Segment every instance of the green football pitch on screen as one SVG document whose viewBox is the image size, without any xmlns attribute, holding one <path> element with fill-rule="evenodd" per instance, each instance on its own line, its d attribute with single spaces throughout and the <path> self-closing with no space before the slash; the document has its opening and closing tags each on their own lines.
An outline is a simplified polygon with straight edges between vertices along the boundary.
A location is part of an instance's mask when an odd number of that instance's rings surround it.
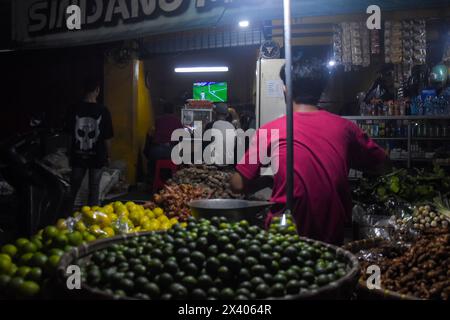
<svg viewBox="0 0 450 320">
<path fill-rule="evenodd" d="M 228 90 L 226 82 L 200 82 L 194 83 L 193 92 L 193 99 L 198 100 L 209 100 L 213 102 L 227 102 L 227 92 Z"/>
</svg>

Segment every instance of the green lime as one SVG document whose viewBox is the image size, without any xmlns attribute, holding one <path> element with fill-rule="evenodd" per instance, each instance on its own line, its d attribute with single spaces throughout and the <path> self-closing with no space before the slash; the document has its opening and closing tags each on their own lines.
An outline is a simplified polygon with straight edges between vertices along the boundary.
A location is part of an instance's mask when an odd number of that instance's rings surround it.
<svg viewBox="0 0 450 320">
<path fill-rule="evenodd" d="M 36 245 L 37 249 L 37 250 L 41 250 L 43 247 L 42 238 L 38 236 L 33 236 L 31 240 L 32 243 Z"/>
<path fill-rule="evenodd" d="M 11 260 L 5 259 L 0 259 L 0 274 L 10 274 L 12 272 L 12 268 L 13 264 L 12 264 Z"/>
<path fill-rule="evenodd" d="M 24 238 L 21 238 L 17 239 L 15 244 L 19 251 L 21 251 L 24 245 L 28 243 L 29 241 L 28 239 Z"/>
<path fill-rule="evenodd" d="M 64 256 L 64 251 L 60 249 L 56 248 L 52 248 L 54 249 L 49 250 L 48 254 L 51 256 L 54 255 L 60 256 L 60 258 L 63 254 Z"/>
<path fill-rule="evenodd" d="M 225 288 L 220 291 L 220 295 L 219 295 L 221 299 L 226 300 L 232 300 L 234 297 L 234 291 L 230 288 Z"/>
<path fill-rule="evenodd" d="M 175 283 L 170 286 L 169 290 L 174 299 L 184 299 L 186 298 L 188 294 L 188 290 L 182 285 L 178 283 Z"/>
<path fill-rule="evenodd" d="M 60 248 L 64 248 L 68 243 L 68 239 L 66 235 L 60 234 L 59 234 L 54 237 L 54 239 L 55 245 Z"/>
<path fill-rule="evenodd" d="M 11 244 L 7 244 L 3 246 L 2 247 L 1 252 L 10 256 L 10 257 L 14 257 L 17 253 L 17 247 Z"/>
<path fill-rule="evenodd" d="M 195 300 L 203 300 L 207 298 L 207 296 L 204 290 L 199 288 L 195 288 L 191 293 L 191 297 Z"/>
<path fill-rule="evenodd" d="M 25 253 L 33 253 L 37 251 L 38 250 L 36 245 L 35 244 L 31 242 L 26 242 L 21 249 L 22 252 Z"/>
<path fill-rule="evenodd" d="M 287 284 L 286 286 L 286 290 L 288 294 L 292 294 L 293 295 L 298 294 L 300 290 L 300 283 L 296 280 L 290 280 Z"/>
<path fill-rule="evenodd" d="M 82 234 L 78 231 L 73 231 L 75 232 L 69 233 L 67 237 L 70 244 L 74 246 L 78 246 L 82 244 L 83 240 L 83 238 Z"/>
<path fill-rule="evenodd" d="M 283 284 L 279 283 L 275 283 L 271 288 L 271 295 L 274 297 L 281 297 L 285 295 L 285 289 Z"/>
<path fill-rule="evenodd" d="M 265 283 L 261 283 L 256 287 L 255 291 L 257 298 L 265 298 L 269 296 L 270 296 L 270 288 Z"/>
<path fill-rule="evenodd" d="M 164 273 L 163 273 L 158 276 L 157 283 L 158 284 L 160 288 L 165 289 L 169 287 L 174 281 L 172 275 L 166 272 Z"/>
<path fill-rule="evenodd" d="M 5 261 L 12 262 L 12 260 L 11 256 L 7 255 L 9 254 L 1 253 L 0 256 L 0 261 L 5 260 Z"/>
<path fill-rule="evenodd" d="M 46 264 L 48 259 L 46 255 L 40 252 L 38 252 L 34 254 L 31 260 L 31 262 L 32 266 L 39 267 L 43 268 Z"/>
<path fill-rule="evenodd" d="M 88 236 L 87 234 L 85 238 L 84 236 L 84 240 L 86 240 L 86 242 L 91 242 L 97 240 L 95 236 L 91 234 L 88 234 Z"/>
<path fill-rule="evenodd" d="M 10 275 L 2 274 L 0 276 L 0 288 L 3 293 L 8 286 L 11 279 Z"/>
<path fill-rule="evenodd" d="M 15 293 L 18 293 L 21 286 L 24 282 L 23 278 L 19 277 L 13 277 L 10 281 L 8 286 L 11 291 Z"/>
<path fill-rule="evenodd" d="M 17 276 L 24 278 L 26 277 L 31 270 L 31 268 L 27 266 L 20 266 L 17 271 Z"/>
<path fill-rule="evenodd" d="M 21 265 L 29 265 L 34 254 L 32 253 L 26 253 L 21 256 L 19 261 Z"/>
<path fill-rule="evenodd" d="M 47 262 L 47 266 L 53 269 L 56 269 L 59 263 L 61 257 L 58 255 L 52 255 L 48 258 Z"/>
<path fill-rule="evenodd" d="M 52 239 L 59 235 L 59 230 L 54 226 L 47 226 L 44 230 L 43 234 L 46 239 Z"/>
<path fill-rule="evenodd" d="M 32 281 L 25 281 L 19 286 L 19 290 L 18 290 L 20 295 L 26 297 L 32 297 L 34 296 L 39 292 L 40 288 L 38 284 Z"/>
<path fill-rule="evenodd" d="M 30 271 L 27 276 L 27 279 L 37 282 L 39 282 L 42 276 L 42 269 L 38 267 L 32 267 Z"/>
<path fill-rule="evenodd" d="M 158 286 L 154 283 L 150 282 L 150 283 L 145 284 L 143 291 L 147 294 L 153 299 L 156 299 L 160 297 L 161 292 Z"/>
</svg>

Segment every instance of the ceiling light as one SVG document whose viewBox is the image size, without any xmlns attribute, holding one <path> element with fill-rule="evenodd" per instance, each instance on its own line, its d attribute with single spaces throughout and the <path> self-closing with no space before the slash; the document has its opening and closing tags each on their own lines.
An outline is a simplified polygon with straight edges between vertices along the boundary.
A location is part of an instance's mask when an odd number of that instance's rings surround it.
<svg viewBox="0 0 450 320">
<path fill-rule="evenodd" d="M 240 21 L 239 24 L 240 27 L 243 28 L 249 27 L 250 24 L 248 20 L 242 20 L 244 21 Z"/>
<path fill-rule="evenodd" d="M 217 66 L 219 67 L 189 67 L 175 68 L 175 72 L 178 73 L 192 73 L 211 72 L 228 72 L 230 68 L 222 66 Z"/>
</svg>

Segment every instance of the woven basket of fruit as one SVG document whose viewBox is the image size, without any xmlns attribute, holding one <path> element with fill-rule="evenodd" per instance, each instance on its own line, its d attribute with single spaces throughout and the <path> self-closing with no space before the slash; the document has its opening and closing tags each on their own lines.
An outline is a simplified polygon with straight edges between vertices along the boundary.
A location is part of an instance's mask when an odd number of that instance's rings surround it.
<svg viewBox="0 0 450 320">
<path fill-rule="evenodd" d="M 61 286 L 66 287 L 71 275 L 66 273 L 68 266 L 78 265 L 81 272 L 81 290 L 69 290 L 72 296 L 84 299 L 155 299 L 159 300 L 186 299 L 219 299 L 228 300 L 261 299 L 347 299 L 351 297 L 355 289 L 360 273 L 360 267 L 356 257 L 349 252 L 337 247 L 295 235 L 270 233 L 245 221 L 230 222 L 223 218 L 207 220 L 189 218 L 186 228 L 176 225 L 168 232 L 152 232 L 121 236 L 102 240 L 74 249 L 63 256 L 58 267 L 58 278 Z"/>
</svg>

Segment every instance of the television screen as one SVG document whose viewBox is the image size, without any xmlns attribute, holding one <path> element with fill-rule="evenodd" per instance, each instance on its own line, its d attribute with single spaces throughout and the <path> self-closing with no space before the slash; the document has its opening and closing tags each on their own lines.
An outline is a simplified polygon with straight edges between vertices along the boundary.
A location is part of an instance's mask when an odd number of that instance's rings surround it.
<svg viewBox="0 0 450 320">
<path fill-rule="evenodd" d="M 193 99 L 198 100 L 209 100 L 213 102 L 227 102 L 227 91 L 228 91 L 226 82 L 198 82 L 194 83 L 193 92 Z"/>
</svg>

